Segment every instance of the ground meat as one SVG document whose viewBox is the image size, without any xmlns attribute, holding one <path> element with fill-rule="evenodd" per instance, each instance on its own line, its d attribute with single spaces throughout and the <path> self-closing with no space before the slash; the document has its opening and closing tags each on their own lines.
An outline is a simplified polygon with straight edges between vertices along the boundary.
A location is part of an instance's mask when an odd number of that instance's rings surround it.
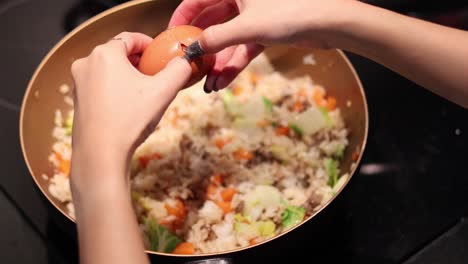
<svg viewBox="0 0 468 264">
<path fill-rule="evenodd" d="M 203 129 L 204 134 L 208 135 L 210 137 L 214 136 L 215 133 L 219 130 L 219 126 L 214 125 L 210 123 L 207 123 L 207 124 Z"/>
<path fill-rule="evenodd" d="M 185 134 L 183 134 L 179 144 L 179 148 L 182 153 L 184 153 L 193 146 L 193 142 L 191 138 Z"/>
<path fill-rule="evenodd" d="M 286 95 L 285 95 L 278 100 L 275 104 L 276 105 L 280 106 L 287 102 L 288 100 L 292 98 L 292 96 L 288 94 Z"/>
<path fill-rule="evenodd" d="M 316 212 L 317 205 L 318 207 L 321 203 L 322 198 L 321 196 L 314 193 L 312 193 L 307 201 L 304 206 L 306 211 L 306 215 L 311 215 Z"/>
</svg>

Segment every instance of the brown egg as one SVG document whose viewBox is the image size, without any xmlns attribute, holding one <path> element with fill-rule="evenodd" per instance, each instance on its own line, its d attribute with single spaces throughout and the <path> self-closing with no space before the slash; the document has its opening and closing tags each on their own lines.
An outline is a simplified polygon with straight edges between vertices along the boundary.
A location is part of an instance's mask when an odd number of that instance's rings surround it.
<svg viewBox="0 0 468 264">
<path fill-rule="evenodd" d="M 178 56 L 180 57 L 184 55 L 184 50 L 198 38 L 202 32 L 201 28 L 189 25 L 183 25 L 168 29 L 159 34 L 145 50 L 142 55 L 138 67 L 139 71 L 147 75 L 154 75 L 164 68 L 170 60 Z M 214 59 L 212 55 L 205 55 L 196 59 L 191 62 L 192 70 L 192 75 L 189 81 L 185 86 L 188 87 L 200 81 L 208 72 L 212 67 L 214 63 Z"/>
</svg>

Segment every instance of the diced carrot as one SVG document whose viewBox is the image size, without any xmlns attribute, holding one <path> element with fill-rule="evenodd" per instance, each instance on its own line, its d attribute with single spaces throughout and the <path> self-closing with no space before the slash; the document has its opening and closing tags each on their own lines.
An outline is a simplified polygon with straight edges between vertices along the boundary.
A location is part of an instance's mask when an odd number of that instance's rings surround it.
<svg viewBox="0 0 468 264">
<path fill-rule="evenodd" d="M 222 200 L 228 202 L 232 201 L 232 199 L 236 192 L 237 192 L 236 189 L 232 188 L 225 188 L 225 189 L 221 191 L 221 196 Z"/>
<path fill-rule="evenodd" d="M 222 201 L 217 200 L 213 201 L 222 209 L 225 214 L 226 214 L 232 211 L 231 203 L 226 201 Z"/>
<path fill-rule="evenodd" d="M 163 220 L 158 221 L 159 224 L 164 227 L 168 228 L 170 230 L 174 230 L 175 228 L 174 224 L 174 220 L 163 219 Z"/>
<path fill-rule="evenodd" d="M 275 134 L 279 136 L 288 136 L 290 132 L 290 128 L 286 126 L 280 126 L 275 129 Z"/>
<path fill-rule="evenodd" d="M 232 141 L 232 137 L 227 137 L 229 138 L 217 138 L 215 141 L 215 145 L 219 148 L 217 149 L 222 149 L 225 145 L 230 143 Z"/>
<path fill-rule="evenodd" d="M 258 75 L 254 73 L 251 73 L 250 78 L 253 85 L 256 85 L 258 81 Z"/>
<path fill-rule="evenodd" d="M 292 111 L 297 112 L 302 112 L 304 109 L 304 105 L 301 101 L 297 100 L 298 101 L 295 101 L 292 107 Z"/>
<path fill-rule="evenodd" d="M 206 191 L 207 198 L 211 199 L 215 199 L 214 198 L 218 190 L 218 186 L 213 184 L 209 184 L 207 188 L 207 193 Z"/>
<path fill-rule="evenodd" d="M 186 210 L 184 204 L 181 200 L 176 200 L 175 205 L 166 204 L 164 205 L 168 213 L 168 214 L 176 216 L 177 219 L 184 219 L 186 214 Z"/>
<path fill-rule="evenodd" d="M 254 238 L 249 240 L 249 245 L 253 245 L 257 244 L 256 239 L 257 238 Z"/>
<path fill-rule="evenodd" d="M 313 94 L 313 100 L 317 106 L 324 106 L 326 103 L 325 96 L 325 92 L 321 89 L 316 89 Z"/>
<path fill-rule="evenodd" d="M 162 157 L 162 155 L 158 153 L 154 153 L 149 157 L 152 159 L 161 159 Z"/>
<path fill-rule="evenodd" d="M 195 252 L 195 248 L 193 244 L 194 243 L 188 242 L 183 242 L 178 244 L 172 253 L 175 254 L 194 254 Z"/>
<path fill-rule="evenodd" d="M 67 176 L 69 176 L 70 172 L 70 162 L 71 164 L 70 160 L 64 159 L 62 155 L 59 153 L 54 151 L 54 154 L 59 163 L 58 168 L 59 171 L 63 174 Z"/>
<path fill-rule="evenodd" d="M 352 154 L 352 160 L 355 162 L 357 162 L 359 158 L 359 152 L 358 151 L 354 151 Z"/>
<path fill-rule="evenodd" d="M 337 103 L 336 98 L 331 96 L 330 95 L 327 99 L 327 109 L 330 111 L 334 111 L 332 110 L 336 109 Z"/>
<path fill-rule="evenodd" d="M 243 88 L 240 86 L 235 86 L 232 91 L 233 95 L 236 96 L 240 95 L 243 91 Z"/>
<path fill-rule="evenodd" d="M 213 175 L 210 180 L 211 182 L 212 183 L 219 186 L 220 185 L 222 184 L 222 175 L 220 173 L 217 173 L 213 174 Z"/>
<path fill-rule="evenodd" d="M 235 158 L 235 159 L 240 160 L 251 160 L 253 158 L 253 154 L 250 152 L 242 148 L 240 148 L 233 153 Z"/>
<path fill-rule="evenodd" d="M 222 149 L 223 148 L 225 144 L 225 140 L 219 138 L 215 140 L 215 145 L 216 145 L 218 149 Z"/>
<path fill-rule="evenodd" d="M 69 176 L 70 172 L 70 161 L 68 160 L 61 160 L 59 166 L 59 171 L 64 174 L 64 175 Z"/>
<path fill-rule="evenodd" d="M 149 162 L 149 158 L 145 156 L 140 156 L 138 159 L 140 167 L 143 169 L 145 169 L 147 166 Z"/>
<path fill-rule="evenodd" d="M 146 168 L 150 160 L 155 159 L 161 159 L 162 157 L 162 155 L 158 153 L 153 153 L 153 154 L 146 156 L 140 156 L 139 159 L 139 163 L 141 168 L 144 169 Z"/>
</svg>

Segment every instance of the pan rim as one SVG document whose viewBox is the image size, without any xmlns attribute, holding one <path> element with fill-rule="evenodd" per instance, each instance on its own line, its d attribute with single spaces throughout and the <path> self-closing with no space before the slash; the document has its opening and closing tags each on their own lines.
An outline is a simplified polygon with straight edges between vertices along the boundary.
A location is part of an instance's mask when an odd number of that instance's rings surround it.
<svg viewBox="0 0 468 264">
<path fill-rule="evenodd" d="M 35 184 L 50 203 L 69 220 L 76 225 L 76 221 L 68 213 L 64 212 L 50 196 L 39 183 L 35 174 L 29 162 L 24 141 L 24 131 L 23 127 L 26 101 L 29 100 L 32 87 L 39 74 L 44 66 L 61 46 L 71 38 L 85 28 L 97 21 L 109 15 L 120 11 L 126 8 L 151 2 L 156 2 L 159 0 L 134 0 L 113 7 L 98 14 L 84 22 L 71 31 L 52 47 L 36 68 L 28 84 L 22 100 L 19 122 L 19 128 L 21 151 L 30 175 L 33 179 Z M 363 103 L 365 121 L 364 134 L 364 138 L 360 145 L 360 154 L 352 167 L 349 171 L 349 176 L 334 196 L 325 203 L 315 212 L 302 222 L 280 234 L 254 245 L 250 245 L 246 247 L 241 247 L 231 250 L 212 253 L 207 253 L 192 255 L 183 255 L 159 252 L 145 249 L 145 253 L 156 255 L 187 258 L 217 256 L 229 254 L 249 249 L 270 242 L 270 241 L 285 235 L 301 226 L 317 215 L 335 200 L 348 184 L 355 174 L 360 163 L 367 145 L 368 138 L 369 120 L 367 98 L 360 78 L 350 60 L 342 50 L 338 49 L 334 49 L 344 61 L 351 72 L 358 86 Z"/>
</svg>

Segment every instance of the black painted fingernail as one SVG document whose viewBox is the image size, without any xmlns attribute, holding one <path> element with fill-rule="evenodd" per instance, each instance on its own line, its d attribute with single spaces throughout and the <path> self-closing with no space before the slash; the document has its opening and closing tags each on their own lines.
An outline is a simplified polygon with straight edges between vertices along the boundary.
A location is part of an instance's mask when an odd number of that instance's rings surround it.
<svg viewBox="0 0 468 264">
<path fill-rule="evenodd" d="M 206 81 L 203 87 L 204 92 L 208 94 L 212 92 L 211 91 L 208 87 L 207 83 Z"/>
<path fill-rule="evenodd" d="M 215 92 L 219 91 L 219 87 L 218 87 L 217 83 L 219 76 L 216 76 L 213 82 L 213 89 Z"/>
</svg>

